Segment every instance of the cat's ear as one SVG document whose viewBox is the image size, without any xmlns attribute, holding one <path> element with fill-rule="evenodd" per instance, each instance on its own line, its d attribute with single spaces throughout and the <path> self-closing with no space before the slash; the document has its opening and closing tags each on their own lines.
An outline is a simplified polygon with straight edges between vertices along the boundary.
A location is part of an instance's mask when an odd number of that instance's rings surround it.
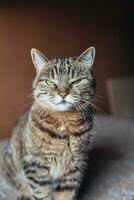
<svg viewBox="0 0 134 200">
<path fill-rule="evenodd" d="M 32 60 L 37 72 L 41 71 L 45 65 L 49 62 L 49 59 L 45 56 L 39 51 L 36 49 L 32 48 L 31 51 L 31 56 Z"/>
<path fill-rule="evenodd" d="M 95 47 L 91 47 L 89 48 L 82 53 L 76 60 L 76 62 L 80 63 L 86 68 L 91 69 L 93 65 L 95 56 Z"/>
</svg>

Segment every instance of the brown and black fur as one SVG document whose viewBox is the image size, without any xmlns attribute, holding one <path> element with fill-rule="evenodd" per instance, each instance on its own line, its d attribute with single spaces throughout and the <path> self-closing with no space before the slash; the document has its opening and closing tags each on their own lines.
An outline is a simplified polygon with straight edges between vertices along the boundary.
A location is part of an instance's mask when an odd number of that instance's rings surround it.
<svg viewBox="0 0 134 200">
<path fill-rule="evenodd" d="M 7 150 L 4 154 L 1 161 L 1 167 L 3 175 L 8 182 L 15 187 L 18 194 L 18 200 L 75 200 L 77 193 L 85 166 L 86 166 L 87 154 L 90 144 L 90 131 L 92 127 L 92 113 L 90 104 L 87 104 L 88 97 L 85 102 L 86 106 L 82 107 L 73 106 L 69 109 L 62 112 L 52 108 L 51 106 L 44 106 L 35 100 L 29 111 L 22 116 L 15 127 L 13 131 L 9 146 Z M 93 96 L 94 86 L 94 78 L 90 75 L 90 89 L 85 91 L 83 87 L 82 91 L 86 97 Z M 66 92 L 70 93 L 71 88 L 59 84 L 55 90 L 59 92 Z M 35 80 L 33 84 L 33 91 L 37 87 L 43 75 L 44 71 L 42 71 Z M 49 76 L 48 69 L 45 74 Z M 68 66 L 72 66 L 68 62 Z M 82 72 L 79 73 L 83 76 Z"/>
</svg>

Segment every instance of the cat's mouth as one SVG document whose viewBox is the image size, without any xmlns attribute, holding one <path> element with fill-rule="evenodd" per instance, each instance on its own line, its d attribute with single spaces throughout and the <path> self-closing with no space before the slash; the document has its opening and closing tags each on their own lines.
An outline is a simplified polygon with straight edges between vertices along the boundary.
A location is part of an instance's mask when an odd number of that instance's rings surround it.
<svg viewBox="0 0 134 200">
<path fill-rule="evenodd" d="M 66 111 L 70 109 L 74 104 L 74 101 L 71 101 L 71 98 L 68 96 L 64 98 L 63 98 L 59 96 L 58 95 L 55 99 L 54 103 L 54 107 L 59 111 Z"/>
<path fill-rule="evenodd" d="M 70 104 L 72 103 L 68 102 L 64 99 L 62 101 L 57 104 L 57 105 L 62 104 L 63 105 Z"/>
</svg>

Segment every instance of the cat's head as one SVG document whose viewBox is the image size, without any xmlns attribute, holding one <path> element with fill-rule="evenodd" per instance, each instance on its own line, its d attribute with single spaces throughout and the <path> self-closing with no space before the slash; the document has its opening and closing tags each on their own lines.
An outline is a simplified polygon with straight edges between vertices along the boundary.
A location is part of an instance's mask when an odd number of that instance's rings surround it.
<svg viewBox="0 0 134 200">
<path fill-rule="evenodd" d="M 33 83 L 33 93 L 35 101 L 42 106 L 46 106 L 58 111 L 67 111 L 73 108 L 81 108 L 87 105 L 91 100 L 93 96 L 95 88 L 94 79 L 91 72 L 95 56 L 95 47 L 90 47 L 85 51 L 78 57 L 61 58 L 57 58 L 49 59 L 45 56 L 39 51 L 35 49 L 31 49 L 31 55 L 33 63 L 36 69 L 36 75 L 35 79 Z"/>
</svg>

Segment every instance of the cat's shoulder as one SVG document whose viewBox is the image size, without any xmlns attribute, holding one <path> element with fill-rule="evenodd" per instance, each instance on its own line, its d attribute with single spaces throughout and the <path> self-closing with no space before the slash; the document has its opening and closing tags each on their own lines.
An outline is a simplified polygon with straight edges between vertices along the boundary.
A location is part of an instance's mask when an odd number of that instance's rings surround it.
<svg viewBox="0 0 134 200">
<path fill-rule="evenodd" d="M 13 133 L 17 131 L 18 132 L 20 132 L 21 128 L 23 130 L 28 120 L 28 118 L 30 111 L 26 111 L 28 112 L 23 113 L 19 118 L 12 132 Z"/>
</svg>

